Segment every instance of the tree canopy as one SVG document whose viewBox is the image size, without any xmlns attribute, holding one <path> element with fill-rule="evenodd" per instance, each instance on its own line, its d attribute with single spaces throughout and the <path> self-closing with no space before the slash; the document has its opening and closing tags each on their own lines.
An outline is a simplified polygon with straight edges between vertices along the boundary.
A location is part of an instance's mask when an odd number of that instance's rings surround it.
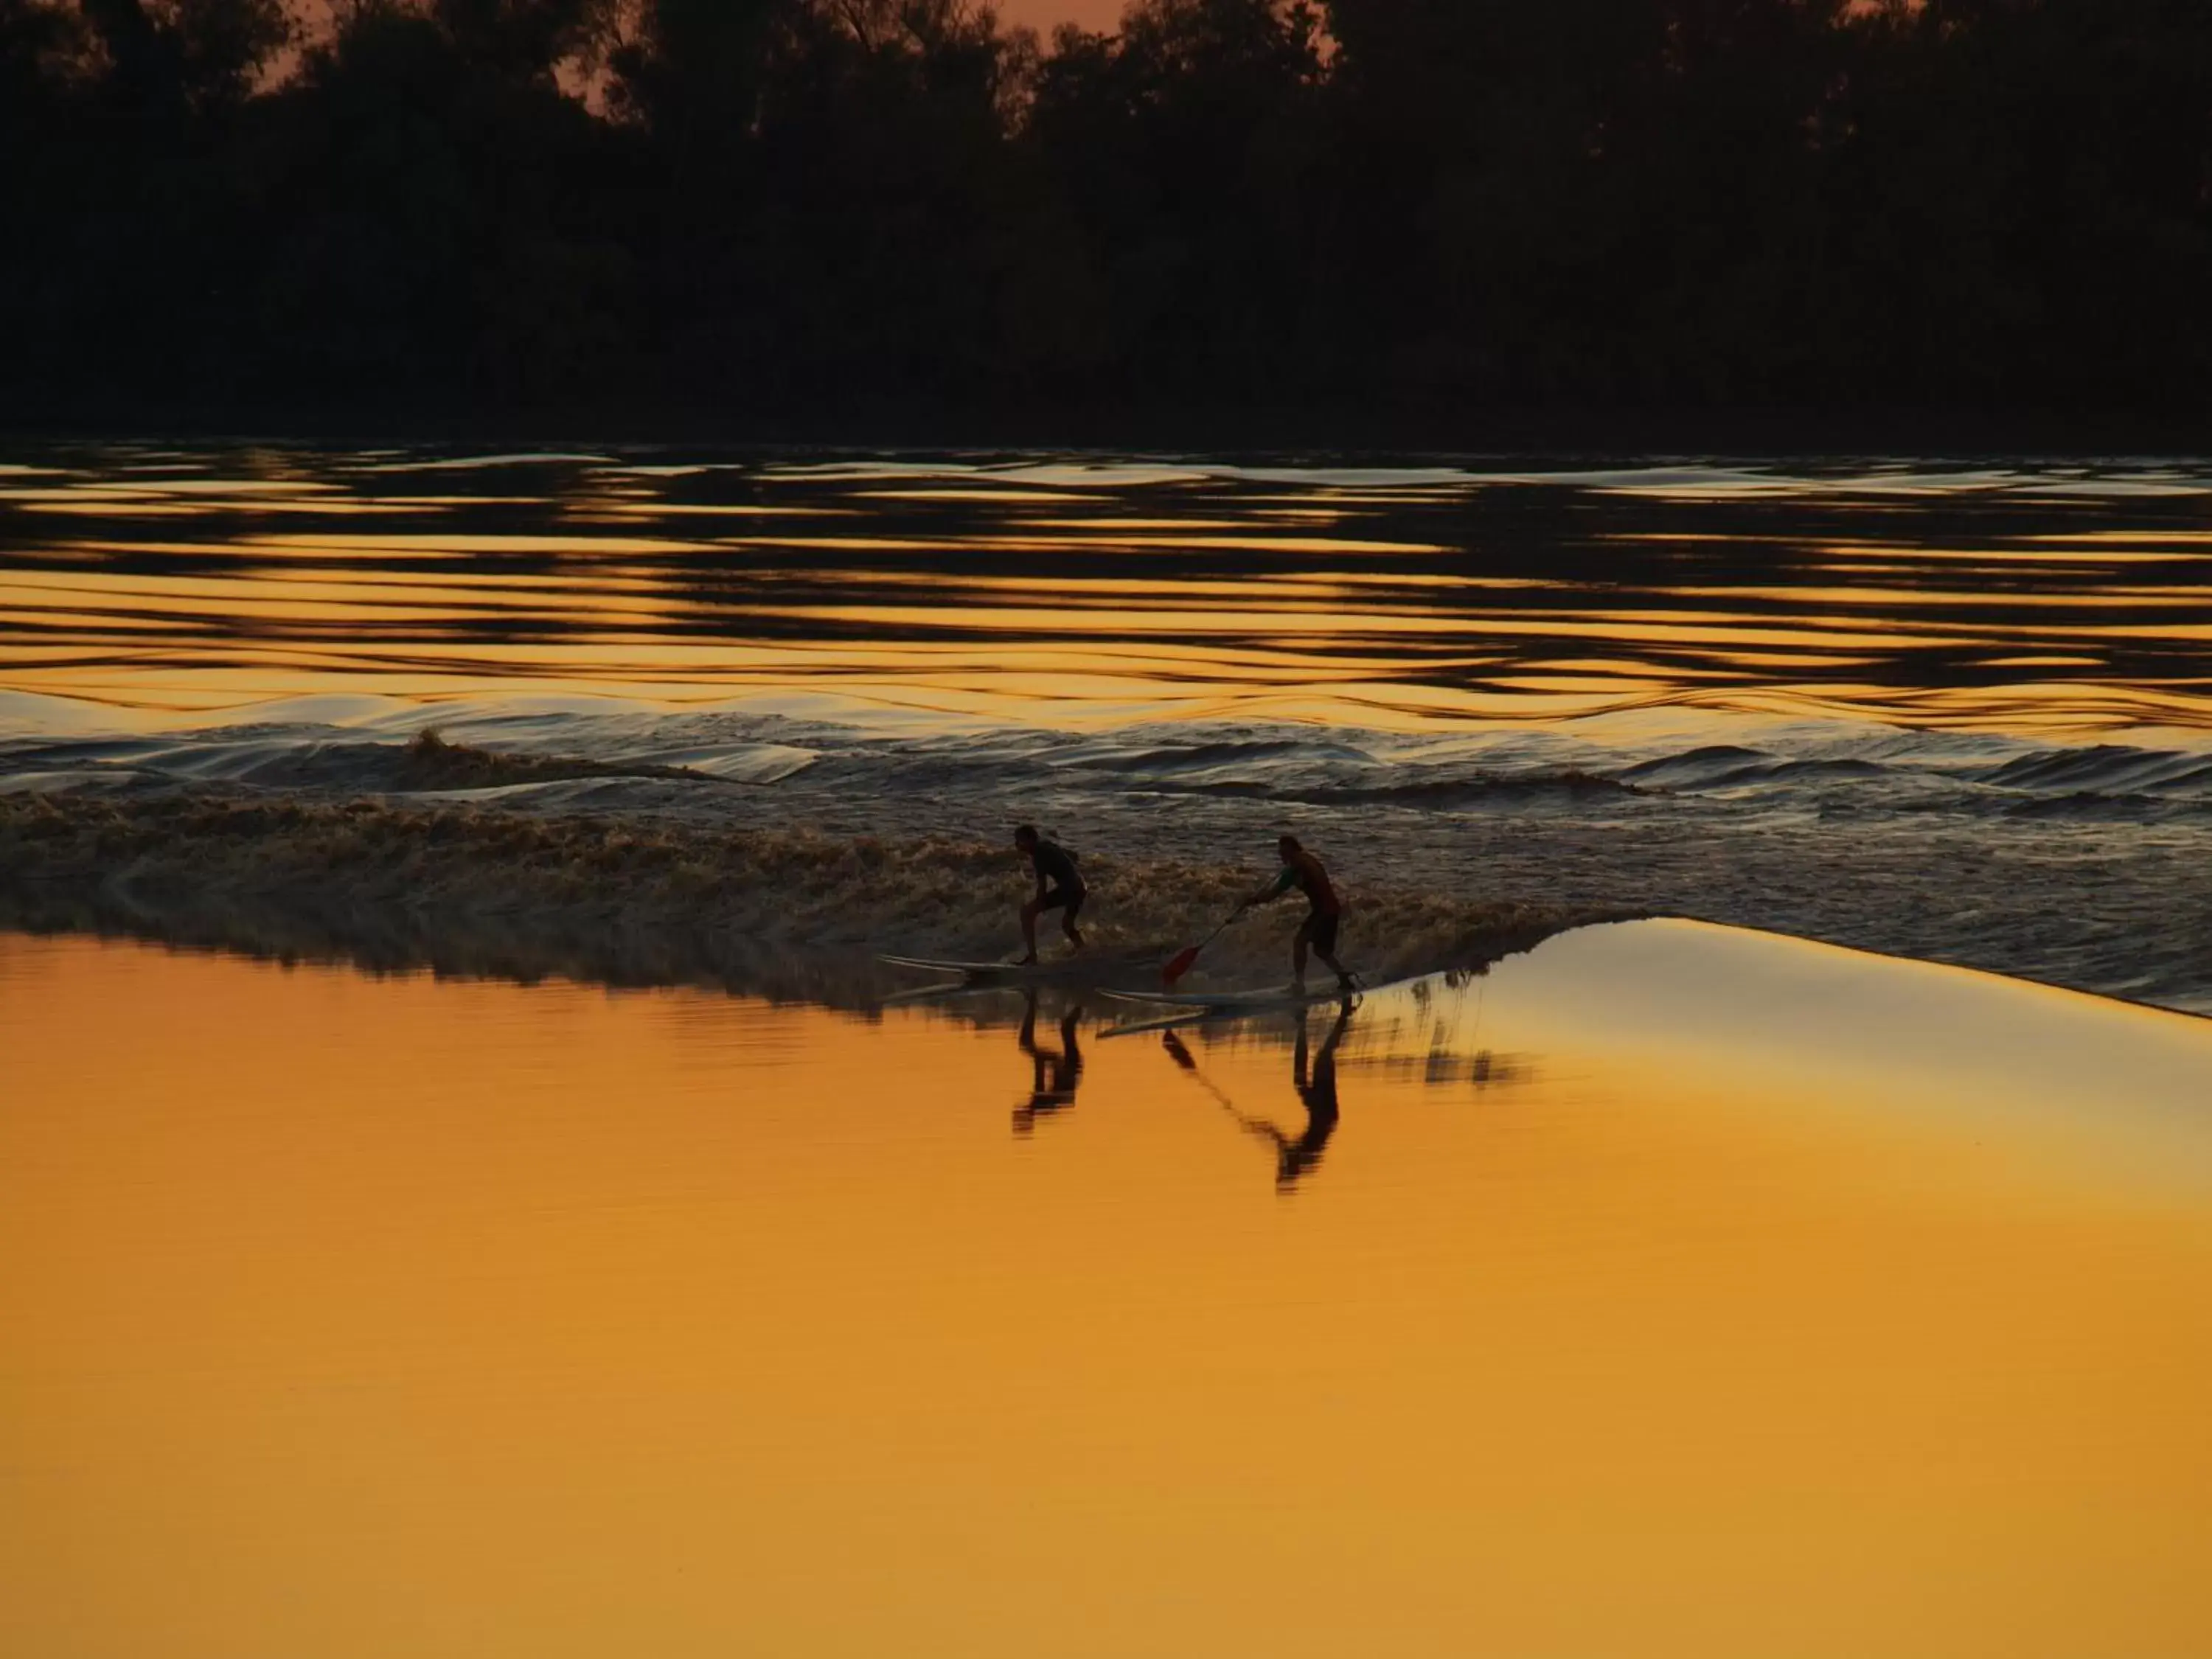
<svg viewBox="0 0 2212 1659">
<path fill-rule="evenodd" d="M 345 0 L 312 33 L 277 0 L 0 0 L 0 295 L 10 322 L 0 386 L 17 421 L 47 409 L 695 410 L 740 419 L 865 404 L 1468 409 L 2035 407 L 2203 416 L 2212 398 L 2212 5 L 2172 0 L 1134 0 L 1115 33 L 1010 31 L 978 0 Z"/>
</svg>

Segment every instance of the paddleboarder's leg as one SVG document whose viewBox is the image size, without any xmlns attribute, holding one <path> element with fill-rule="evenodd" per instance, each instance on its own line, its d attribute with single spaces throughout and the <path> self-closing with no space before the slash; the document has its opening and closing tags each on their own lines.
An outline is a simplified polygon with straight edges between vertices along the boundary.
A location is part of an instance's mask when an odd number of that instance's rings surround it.
<svg viewBox="0 0 2212 1659">
<path fill-rule="evenodd" d="M 1346 989 L 1353 988 L 1356 982 L 1337 958 L 1335 950 L 1340 915 L 1334 914 L 1326 915 L 1316 914 L 1310 916 L 1304 932 L 1308 932 L 1314 952 L 1337 976 L 1340 988 Z"/>
<path fill-rule="evenodd" d="M 1086 890 L 1054 887 L 1024 907 L 1024 937 L 1029 953 L 1024 962 L 1033 963 L 1036 960 L 1036 920 L 1039 915 L 1057 909 L 1062 911 L 1062 931 L 1075 949 L 1080 950 L 1085 942 L 1076 925 L 1076 918 L 1087 896 Z"/>
<path fill-rule="evenodd" d="M 1293 984 L 1300 992 L 1304 989 L 1310 942 L 1313 939 L 1317 923 L 1322 920 L 1316 913 L 1310 913 L 1294 933 L 1293 945 Z"/>
</svg>

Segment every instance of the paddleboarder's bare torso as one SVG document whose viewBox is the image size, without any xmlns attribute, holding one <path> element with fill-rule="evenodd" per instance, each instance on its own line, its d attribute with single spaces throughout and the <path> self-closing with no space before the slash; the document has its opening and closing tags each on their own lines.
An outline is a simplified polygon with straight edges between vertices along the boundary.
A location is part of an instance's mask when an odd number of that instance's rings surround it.
<svg viewBox="0 0 2212 1659">
<path fill-rule="evenodd" d="M 1354 989 L 1357 982 L 1335 956 L 1339 927 L 1344 907 L 1320 858 L 1305 849 L 1295 836 L 1284 835 L 1277 843 L 1284 868 L 1275 880 L 1245 899 L 1239 910 L 1269 902 L 1296 888 L 1306 895 L 1310 908 L 1293 938 L 1294 985 L 1303 988 L 1309 951 L 1335 973 L 1341 988 Z"/>
</svg>

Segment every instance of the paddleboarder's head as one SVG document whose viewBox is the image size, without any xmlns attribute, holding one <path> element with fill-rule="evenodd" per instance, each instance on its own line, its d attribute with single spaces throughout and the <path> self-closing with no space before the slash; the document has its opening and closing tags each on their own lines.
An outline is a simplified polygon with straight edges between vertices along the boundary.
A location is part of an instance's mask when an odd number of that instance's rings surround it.
<svg viewBox="0 0 2212 1659">
<path fill-rule="evenodd" d="M 1301 843 L 1296 836 L 1285 833 L 1278 838 L 1279 853 L 1285 862 L 1288 862 L 1303 850 Z"/>
<path fill-rule="evenodd" d="M 1019 826 L 1014 830 L 1013 842 L 1018 848 L 1026 853 L 1035 848 L 1039 840 L 1038 830 L 1032 825 L 1024 823 Z"/>
</svg>

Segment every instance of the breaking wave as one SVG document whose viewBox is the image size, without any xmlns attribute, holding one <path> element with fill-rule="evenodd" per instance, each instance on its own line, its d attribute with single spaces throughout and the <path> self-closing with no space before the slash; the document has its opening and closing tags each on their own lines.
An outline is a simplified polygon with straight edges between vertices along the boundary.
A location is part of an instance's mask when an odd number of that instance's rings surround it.
<svg viewBox="0 0 2212 1659">
<path fill-rule="evenodd" d="M 1679 914 L 1985 969 L 2184 1008 L 2212 1012 L 2212 747 L 2199 737 L 2088 744 L 1834 721 L 1601 720 L 1409 734 L 1254 723 L 1143 724 L 1077 734 L 816 698 L 743 701 L 687 712 L 595 698 L 422 705 L 374 697 L 318 698 L 201 726 L 120 732 L 107 711 L 19 696 L 0 708 L 0 885 L 9 918 L 27 926 L 98 925 L 289 951 L 522 975 L 556 971 L 623 982 L 672 978 L 821 994 L 830 961 L 850 1000 L 855 964 L 877 949 L 966 957 L 1010 952 L 1024 878 L 1005 842 L 1012 823 L 1034 820 L 1082 853 L 1097 897 L 1088 917 L 1110 950 L 1164 951 L 1205 930 L 1270 866 L 1273 836 L 1290 828 L 1322 849 L 1355 899 L 1347 948 L 1363 967 L 1391 974 L 1475 963 L 1553 928 L 1600 916 Z M 1207 962 L 1225 975 L 1279 973 L 1290 917 L 1239 928 Z"/>
<path fill-rule="evenodd" d="M 198 791 L 148 796 L 64 790 L 0 797 L 0 926 L 119 933 L 293 959 L 344 959 L 371 967 L 533 980 L 552 975 L 623 985 L 690 983 L 850 1005 L 878 1000 L 896 981 L 874 960 L 877 951 L 931 951 L 970 959 L 1004 957 L 1018 941 L 1013 916 L 1029 886 L 1004 848 L 935 836 L 896 842 L 793 830 L 737 830 L 646 814 L 517 812 L 504 801 L 315 799 Z M 1520 903 L 1465 901 L 1415 889 L 1370 886 L 1358 896 L 1365 971 L 1382 979 L 1483 963 L 1609 913 Z M 1187 939 L 1194 917 L 1224 915 L 1249 884 L 1242 872 L 1203 865 L 1098 858 L 1085 861 L 1094 903 L 1085 921 L 1098 959 L 1130 965 L 1137 981 Z M 1253 923 L 1208 950 L 1212 973 L 1280 975 L 1288 927 Z"/>
</svg>

